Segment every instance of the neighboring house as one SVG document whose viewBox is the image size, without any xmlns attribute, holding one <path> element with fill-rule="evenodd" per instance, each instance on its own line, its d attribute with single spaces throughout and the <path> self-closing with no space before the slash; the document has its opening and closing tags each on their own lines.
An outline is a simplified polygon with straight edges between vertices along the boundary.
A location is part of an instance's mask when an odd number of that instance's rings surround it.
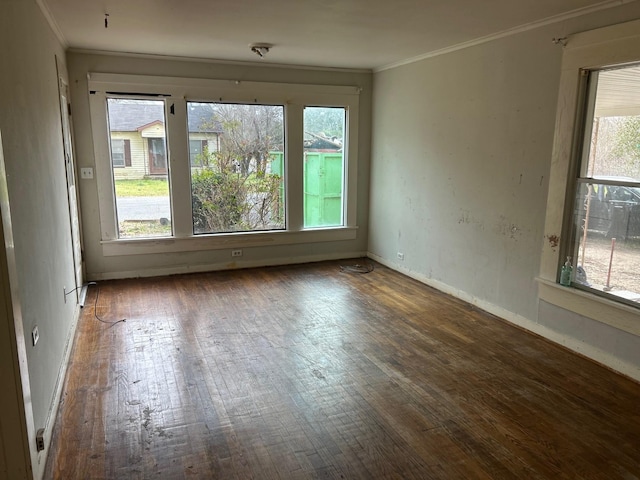
<svg viewBox="0 0 640 480">
<path fill-rule="evenodd" d="M 167 152 L 165 138 L 164 113 L 162 105 L 147 101 L 126 100 L 109 102 L 109 122 L 111 142 L 111 156 L 115 179 L 140 179 L 150 177 L 165 176 L 167 172 Z M 211 106 L 206 104 L 190 104 L 188 114 L 190 164 L 199 167 L 202 154 L 207 151 L 219 151 L 220 136 L 223 132 L 220 123 L 215 120 Z"/>
<path fill-rule="evenodd" d="M 342 140 L 335 136 L 330 138 L 325 134 L 321 132 L 320 133 L 316 133 L 305 131 L 304 144 L 304 151 L 329 152 L 337 152 L 342 151 L 343 146 L 342 144 Z"/>
</svg>

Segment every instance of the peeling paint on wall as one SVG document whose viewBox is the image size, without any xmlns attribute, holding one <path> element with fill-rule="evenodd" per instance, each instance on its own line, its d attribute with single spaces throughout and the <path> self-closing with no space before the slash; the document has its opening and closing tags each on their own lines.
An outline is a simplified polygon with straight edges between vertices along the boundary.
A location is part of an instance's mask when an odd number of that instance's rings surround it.
<svg viewBox="0 0 640 480">
<path fill-rule="evenodd" d="M 465 209 L 460 209 L 460 214 L 458 218 L 458 224 L 463 225 L 471 225 L 475 230 L 480 231 L 484 231 L 485 227 L 483 222 L 472 215 L 470 211 Z"/>
<path fill-rule="evenodd" d="M 500 215 L 500 218 L 494 230 L 496 234 L 518 241 L 517 240 L 522 234 L 522 230 L 519 226 L 514 223 L 509 221 L 504 215 Z"/>
</svg>

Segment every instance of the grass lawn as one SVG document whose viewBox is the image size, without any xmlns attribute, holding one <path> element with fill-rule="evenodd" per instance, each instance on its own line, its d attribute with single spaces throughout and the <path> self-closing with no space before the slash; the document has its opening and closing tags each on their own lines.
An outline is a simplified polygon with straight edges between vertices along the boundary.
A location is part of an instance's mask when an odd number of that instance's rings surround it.
<svg viewBox="0 0 640 480">
<path fill-rule="evenodd" d="M 165 179 L 143 179 L 141 180 L 115 180 L 116 195 L 119 197 L 154 196 L 169 196 L 169 192 L 168 181 Z"/>
<path fill-rule="evenodd" d="M 163 236 L 171 236 L 171 224 L 163 225 L 157 221 L 124 221 L 119 223 L 119 234 L 120 238 L 139 238 Z"/>
</svg>

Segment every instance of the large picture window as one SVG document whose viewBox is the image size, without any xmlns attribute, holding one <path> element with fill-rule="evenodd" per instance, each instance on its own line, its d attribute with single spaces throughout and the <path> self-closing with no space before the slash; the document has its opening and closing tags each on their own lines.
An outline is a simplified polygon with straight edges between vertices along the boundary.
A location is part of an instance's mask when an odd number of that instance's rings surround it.
<svg viewBox="0 0 640 480">
<path fill-rule="evenodd" d="M 583 143 L 575 188 L 575 199 L 572 217 L 573 230 L 571 251 L 573 258 L 573 285 L 607 295 L 621 301 L 635 303 L 640 301 L 640 65 L 589 71 L 586 101 Z"/>
<path fill-rule="evenodd" d="M 91 74 L 89 85 L 103 249 L 106 255 L 171 252 L 230 248 L 234 246 L 283 245 L 299 243 L 356 239 L 358 87 L 353 87 L 235 82 L 103 74 Z M 157 237 L 171 237 L 167 242 Z"/>
<path fill-rule="evenodd" d="M 187 106 L 188 124 L 197 125 L 196 132 L 189 132 L 189 144 L 194 144 L 196 135 L 216 130 L 220 135 L 219 150 L 206 149 L 200 154 L 199 167 L 191 170 L 191 187 L 193 230 L 195 234 L 272 230 L 285 229 L 284 212 L 285 205 L 283 168 L 284 132 L 284 106 L 189 102 Z"/>
</svg>

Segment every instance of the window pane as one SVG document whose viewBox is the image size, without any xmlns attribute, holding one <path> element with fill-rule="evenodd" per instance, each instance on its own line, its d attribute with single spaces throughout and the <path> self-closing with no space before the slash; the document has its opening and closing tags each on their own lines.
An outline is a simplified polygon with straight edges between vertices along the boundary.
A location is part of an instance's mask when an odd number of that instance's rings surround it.
<svg viewBox="0 0 640 480">
<path fill-rule="evenodd" d="M 116 214 L 119 238 L 132 238 L 166 236 L 172 236 L 170 198 L 165 127 L 164 101 L 150 100 L 108 99 L 108 114 L 112 151 L 112 165 L 116 167 L 130 164 L 130 168 L 113 168 L 116 202 Z"/>
<path fill-rule="evenodd" d="M 201 153 L 195 155 L 191 165 L 191 179 L 194 234 L 202 234 L 285 229 L 284 186 L 284 106 L 276 106 L 188 102 L 187 107 L 190 145 L 197 141 L 206 142 L 206 147 L 201 146 Z"/>
<path fill-rule="evenodd" d="M 202 166 L 203 160 L 202 156 L 206 148 L 207 142 L 206 140 L 189 140 L 189 150 L 190 166 Z"/>
<path fill-rule="evenodd" d="M 115 167 L 125 167 L 125 160 L 124 139 L 111 139 L 111 149 L 112 165 Z"/>
<path fill-rule="evenodd" d="M 606 293 L 628 301 L 640 301 L 640 203 L 640 188 L 637 183 L 640 178 L 640 66 L 590 72 L 589 91 L 585 129 L 587 141 L 584 146 L 573 216 L 575 232 L 575 242 L 573 249 L 575 256 L 573 278 L 574 283 Z"/>
<path fill-rule="evenodd" d="M 587 119 L 591 126 L 591 139 L 584 162 L 587 166 L 583 176 L 590 177 L 618 177 L 621 181 L 626 180 L 640 179 L 640 66 L 630 67 L 599 72 L 592 74 L 592 85 L 597 78 L 597 87 L 593 118 Z"/>
<path fill-rule="evenodd" d="M 343 150 L 346 112 L 344 108 L 326 107 L 305 107 L 304 112 L 304 227 L 307 228 L 343 225 L 343 199 L 344 165 Z"/>
<path fill-rule="evenodd" d="M 574 216 L 577 231 L 576 260 L 573 264 L 577 266 L 574 273 L 574 282 L 630 300 L 636 301 L 640 300 L 640 228 L 640 188 L 621 186 L 584 183 L 579 185 Z"/>
</svg>

